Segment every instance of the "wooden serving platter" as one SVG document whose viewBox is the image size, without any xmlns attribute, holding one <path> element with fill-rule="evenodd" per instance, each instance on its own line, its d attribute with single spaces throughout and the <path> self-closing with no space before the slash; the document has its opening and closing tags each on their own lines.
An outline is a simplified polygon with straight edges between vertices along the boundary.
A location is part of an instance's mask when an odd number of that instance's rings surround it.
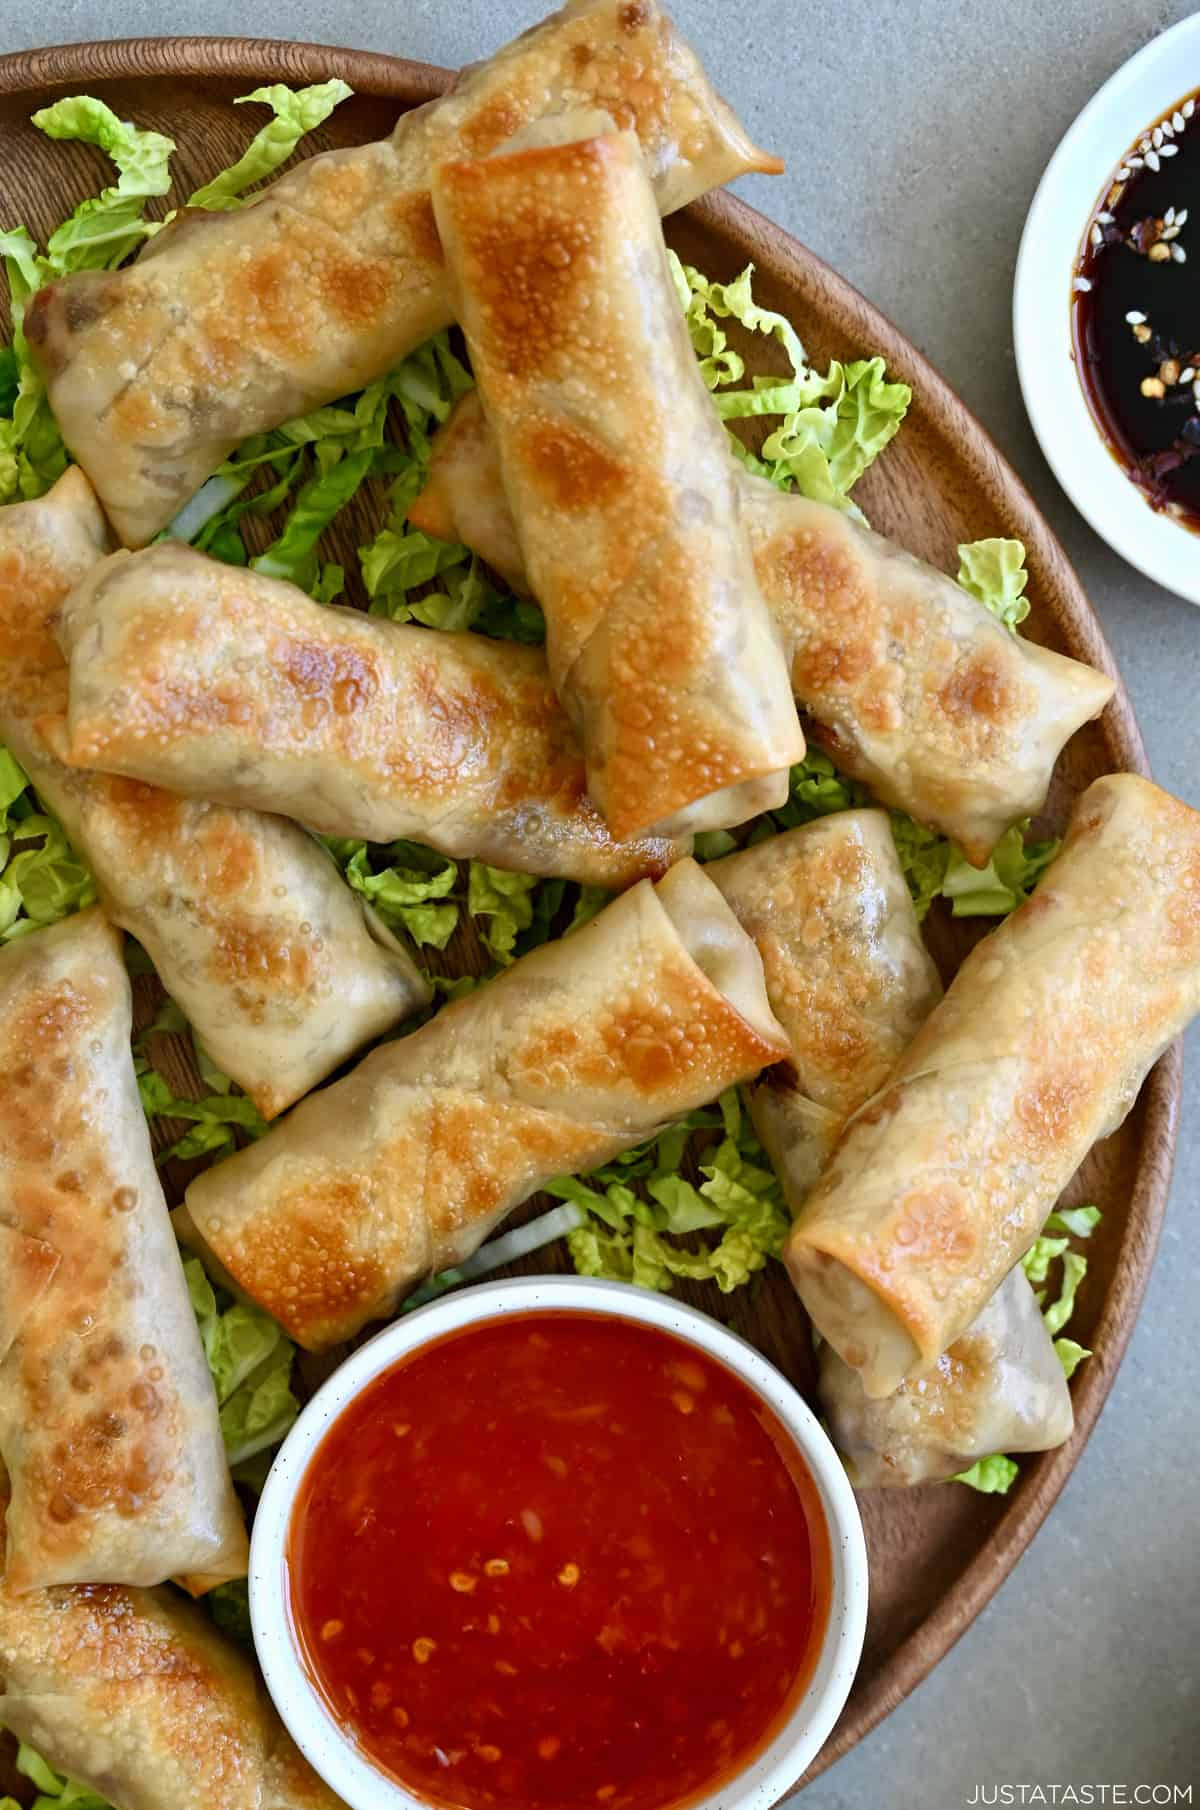
<svg viewBox="0 0 1200 1810">
<path fill-rule="evenodd" d="M 1020 1478 L 1007 1498 L 984 1497 L 954 1484 L 861 1496 L 871 1562 L 871 1604 L 863 1663 L 843 1717 L 805 1779 L 813 1777 L 855 1744 L 919 1682 L 970 1624 L 1015 1564 L 1063 1488 L 1108 1394 L 1135 1319 L 1154 1254 L 1170 1180 L 1181 1076 L 1178 1046 L 1157 1065 L 1124 1127 L 1090 1155 L 1067 1198 L 1096 1201 L 1105 1211 L 1070 1332 L 1095 1351 L 1073 1380 L 1076 1433 L 1065 1449 L 1022 1462 Z M 882 353 L 893 376 L 911 383 L 915 399 L 900 434 L 854 492 L 874 526 L 937 565 L 954 570 L 957 542 L 994 534 L 1019 537 L 1027 548 L 1033 611 L 1022 632 L 1111 672 L 1113 660 L 1081 586 L 1032 499 L 977 422 L 912 344 L 856 291 L 798 242 L 731 195 L 718 193 L 669 221 L 666 236 L 683 258 L 724 280 L 753 260 L 759 300 L 791 316 L 815 361 Z M 295 85 L 341 76 L 357 91 L 305 145 L 305 153 L 385 136 L 400 111 L 442 93 L 450 72 L 396 58 L 319 46 L 246 38 L 119 39 L 0 57 L 0 227 L 25 222 L 40 240 L 82 198 L 110 179 L 100 154 L 75 144 L 51 144 L 28 124 L 30 113 L 65 93 L 89 91 L 120 113 L 177 139 L 176 192 L 186 192 L 238 155 L 261 120 L 228 104 L 260 83 L 280 81 Z M 681 1293 L 753 1341 L 802 1387 L 811 1382 L 808 1328 L 781 1268 L 726 1298 L 713 1285 L 681 1286 Z M 1065 750 L 1041 827 L 1061 828 L 1072 798 L 1101 772 L 1146 769 L 1145 749 L 1121 683 L 1101 722 L 1087 726 Z M 938 959 L 951 972 L 971 933 L 930 918 Z M 355 571 L 354 548 L 372 526 L 361 507 L 333 554 Z M 468 926 L 445 963 L 451 971 L 481 965 Z M 555 1251 L 517 1267 L 546 1268 Z M 185 1069 L 170 1078 L 184 1092 Z"/>
</svg>

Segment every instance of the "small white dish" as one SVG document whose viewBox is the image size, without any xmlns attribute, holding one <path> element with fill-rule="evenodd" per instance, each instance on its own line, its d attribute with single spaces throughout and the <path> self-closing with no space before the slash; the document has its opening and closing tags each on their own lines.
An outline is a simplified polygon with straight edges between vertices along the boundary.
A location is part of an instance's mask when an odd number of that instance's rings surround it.
<svg viewBox="0 0 1200 1810">
<path fill-rule="evenodd" d="M 1115 551 L 1150 578 L 1189 601 L 1200 604 L 1200 535 L 1151 507 L 1111 453 L 1089 409 L 1075 365 L 1071 331 L 1072 282 L 1085 232 L 1107 179 L 1138 139 L 1179 101 L 1200 88 L 1200 14 L 1196 14 L 1154 39 L 1117 71 L 1078 116 L 1053 155 L 1035 195 L 1022 236 L 1014 286 L 1014 340 L 1019 378 L 1028 414 L 1047 461 L 1078 510 Z"/>
<path fill-rule="evenodd" d="M 303 1477 L 328 1428 L 366 1385 L 414 1350 L 453 1332 L 504 1313 L 563 1310 L 613 1315 L 659 1328 L 708 1353 L 741 1379 L 769 1406 L 792 1438 L 815 1483 L 828 1529 L 832 1564 L 831 1606 L 824 1641 L 810 1684 L 786 1724 L 750 1765 L 709 1797 L 694 1801 L 691 1810 L 767 1810 L 794 1785 L 828 1736 L 847 1698 L 860 1657 L 865 1629 L 868 1582 L 866 1546 L 857 1505 L 838 1456 L 817 1420 L 789 1381 L 754 1348 L 707 1316 L 670 1298 L 619 1283 L 564 1277 L 531 1277 L 463 1289 L 391 1324 L 349 1358 L 308 1404 L 285 1441 L 269 1476 L 255 1519 L 250 1556 L 250 1607 L 255 1645 L 269 1692 L 292 1736 L 315 1770 L 352 1810 L 427 1810 L 429 1806 L 375 1767 L 335 1720 L 303 1662 L 291 1619 L 286 1552 L 291 1515 Z"/>
</svg>

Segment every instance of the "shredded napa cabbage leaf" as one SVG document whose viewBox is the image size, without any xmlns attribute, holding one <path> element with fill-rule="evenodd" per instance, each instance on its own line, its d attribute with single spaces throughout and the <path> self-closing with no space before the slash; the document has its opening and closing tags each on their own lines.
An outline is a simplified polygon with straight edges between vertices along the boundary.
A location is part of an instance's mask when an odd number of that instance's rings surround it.
<svg viewBox="0 0 1200 1810">
<path fill-rule="evenodd" d="M 16 1759 L 16 1769 L 36 1787 L 38 1795 L 33 1801 L 32 1810 L 114 1810 L 107 1800 L 89 1788 L 56 1772 L 39 1753 L 25 1742 L 20 1742 Z M 0 1799 L 0 1810 L 21 1810 L 15 1798 L 7 1797 Z"/>
<path fill-rule="evenodd" d="M 1025 591 L 1028 580 L 1023 543 L 1015 539 L 988 538 L 958 546 L 960 564 L 956 581 L 979 600 L 1015 635 L 1018 624 L 1028 617 L 1031 605 Z"/>
</svg>

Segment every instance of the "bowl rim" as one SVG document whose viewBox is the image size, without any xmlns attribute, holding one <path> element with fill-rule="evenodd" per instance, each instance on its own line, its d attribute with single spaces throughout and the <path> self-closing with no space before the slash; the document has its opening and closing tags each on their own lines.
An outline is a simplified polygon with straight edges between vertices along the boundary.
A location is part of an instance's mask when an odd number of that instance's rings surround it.
<svg viewBox="0 0 1200 1810">
<path fill-rule="evenodd" d="M 1181 54 L 1200 48 L 1200 14 L 1194 14 L 1153 39 L 1118 68 L 1076 117 L 1051 157 L 1031 203 L 1020 242 L 1014 279 L 1013 334 L 1018 377 L 1030 423 L 1056 479 L 1088 523 L 1120 556 L 1146 576 L 1190 602 L 1200 603 L 1200 535 L 1152 508 L 1113 455 L 1087 403 L 1076 367 L 1071 330 L 1071 283 L 1087 226 L 1107 176 L 1144 131 L 1184 96 Z"/>
<path fill-rule="evenodd" d="M 831 1607 L 821 1652 L 804 1694 L 772 1741 L 743 1771 L 688 1810 L 766 1810 L 793 1786 L 830 1734 L 850 1691 L 865 1637 L 869 1566 L 861 1517 L 842 1463 L 818 1419 L 788 1379 L 753 1346 L 706 1314 L 674 1298 L 617 1282 L 566 1276 L 529 1276 L 459 1290 L 390 1323 L 347 1359 L 308 1402 L 279 1450 L 260 1500 L 252 1534 L 249 1573 L 250 1612 L 254 1643 L 269 1694 L 298 1747 L 318 1774 L 354 1810 L 429 1810 L 429 1805 L 375 1767 L 340 1728 L 301 1658 L 288 1603 L 286 1543 L 298 1486 L 330 1426 L 366 1386 L 401 1359 L 448 1334 L 511 1313 L 551 1310 L 599 1313 L 658 1328 L 704 1351 L 746 1383 L 780 1420 L 811 1474 L 825 1518 L 831 1553 Z"/>
</svg>

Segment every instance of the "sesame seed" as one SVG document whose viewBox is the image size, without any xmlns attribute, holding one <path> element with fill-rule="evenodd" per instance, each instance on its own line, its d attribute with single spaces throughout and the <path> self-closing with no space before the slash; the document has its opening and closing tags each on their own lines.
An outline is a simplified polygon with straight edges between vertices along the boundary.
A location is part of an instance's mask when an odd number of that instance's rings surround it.
<svg viewBox="0 0 1200 1810">
<path fill-rule="evenodd" d="M 1164 223 L 1168 225 L 1173 223 L 1175 219 L 1175 210 L 1173 206 L 1167 209 L 1163 217 Z"/>
<path fill-rule="evenodd" d="M 1184 130 L 1185 124 L 1185 120 L 1183 115 L 1178 109 L 1172 116 L 1171 123 L 1174 131 L 1178 132 Z"/>
<path fill-rule="evenodd" d="M 1195 108 L 1195 103 L 1194 98 L 1189 98 L 1183 105 L 1181 109 L 1182 116 L 1186 120 L 1190 120 L 1194 114 Z"/>
<path fill-rule="evenodd" d="M 1161 125 L 1161 130 L 1164 135 L 1170 137 L 1174 137 L 1175 128 L 1171 120 L 1164 120 Z"/>
<path fill-rule="evenodd" d="M 1134 337 L 1140 345 L 1148 343 L 1152 336 L 1151 329 L 1149 324 L 1143 323 L 1133 328 Z"/>
<path fill-rule="evenodd" d="M 1105 224 L 1112 223 L 1114 219 L 1113 213 L 1107 211 L 1100 211 L 1096 216 L 1096 221 L 1101 224 Z"/>
<path fill-rule="evenodd" d="M 1197 378 L 1193 385 L 1193 394 L 1197 407 L 1200 408 L 1200 378 Z"/>
<path fill-rule="evenodd" d="M 1158 153 L 1152 149 L 1146 152 L 1145 161 L 1146 165 L 1152 172 L 1158 172 L 1160 168 L 1160 158 Z"/>
<path fill-rule="evenodd" d="M 1172 245 L 1170 249 L 1172 258 L 1176 263 L 1181 264 L 1185 263 L 1187 259 L 1186 251 L 1182 245 L 1177 243 Z"/>
<path fill-rule="evenodd" d="M 1165 226 L 1160 236 L 1162 240 L 1169 242 L 1178 238 L 1180 230 L 1177 224 Z"/>
<path fill-rule="evenodd" d="M 1161 127 L 1156 126 L 1151 135 L 1151 142 L 1154 148 L 1160 148 L 1163 142 L 1163 133 Z"/>
<path fill-rule="evenodd" d="M 1161 148 L 1159 156 L 1168 158 L 1173 157 L 1178 154 L 1178 146 L 1171 144 L 1164 144 Z"/>
<path fill-rule="evenodd" d="M 1181 227 L 1187 223 L 1188 217 L 1188 210 L 1185 208 L 1178 211 L 1175 217 L 1175 223 Z"/>
<path fill-rule="evenodd" d="M 1074 291 L 1082 293 L 1090 292 L 1092 285 L 1091 281 L 1086 277 L 1077 275 L 1073 280 L 1072 287 Z"/>
<path fill-rule="evenodd" d="M 1103 236 L 1101 228 L 1098 224 L 1093 224 L 1090 231 L 1090 241 L 1093 246 L 1099 246 L 1103 241 Z"/>
<path fill-rule="evenodd" d="M 1143 153 L 1148 152 L 1151 148 L 1151 140 L 1148 134 L 1139 141 L 1139 150 Z"/>
<path fill-rule="evenodd" d="M 1135 310 L 1131 310 L 1126 313 L 1125 318 L 1126 322 L 1133 326 L 1139 325 L 1144 323 L 1146 319 L 1145 313 Z"/>
<path fill-rule="evenodd" d="M 1181 384 L 1186 385 L 1194 382 L 1196 375 L 1195 367 L 1189 366 L 1180 373 L 1179 380 Z"/>
<path fill-rule="evenodd" d="M 1130 156 L 1126 161 L 1130 169 L 1140 169 L 1144 167 L 1144 158 L 1136 156 Z"/>
<path fill-rule="evenodd" d="M 1116 172 L 1116 181 L 1123 182 L 1128 179 L 1130 173 L 1130 169 L 1127 164 L 1122 164 Z"/>
</svg>

